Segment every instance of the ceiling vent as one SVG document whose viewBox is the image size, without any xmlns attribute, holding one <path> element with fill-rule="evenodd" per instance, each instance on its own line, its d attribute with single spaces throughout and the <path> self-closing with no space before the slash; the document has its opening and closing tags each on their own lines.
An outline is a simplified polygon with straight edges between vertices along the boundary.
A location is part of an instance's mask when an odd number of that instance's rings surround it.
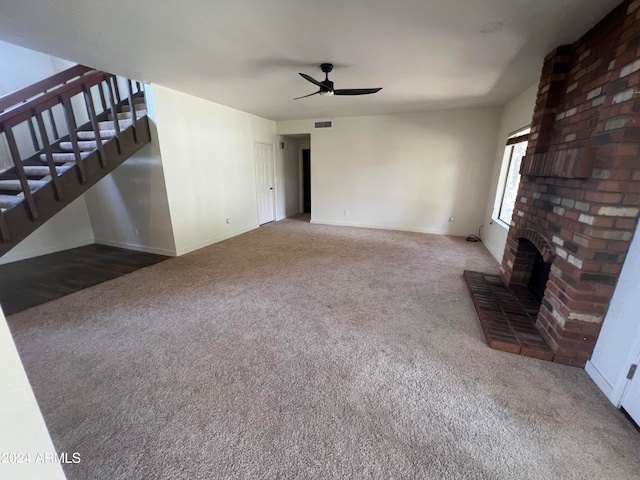
<svg viewBox="0 0 640 480">
<path fill-rule="evenodd" d="M 318 122 L 315 122 L 315 128 L 332 128 L 332 122 L 330 121 L 322 121 Z"/>
</svg>

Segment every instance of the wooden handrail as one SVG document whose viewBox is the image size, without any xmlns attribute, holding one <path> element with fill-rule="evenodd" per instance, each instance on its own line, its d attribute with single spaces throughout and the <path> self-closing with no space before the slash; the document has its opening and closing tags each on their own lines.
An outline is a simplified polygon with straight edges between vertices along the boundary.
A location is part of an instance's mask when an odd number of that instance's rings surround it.
<svg viewBox="0 0 640 480">
<path fill-rule="evenodd" d="M 77 79 L 71 81 L 54 89 L 27 103 L 22 104 L 10 110 L 0 114 L 0 126 L 14 126 L 27 120 L 31 117 L 32 108 L 38 108 L 42 111 L 46 110 L 60 103 L 60 97 L 69 98 L 75 95 L 83 92 L 83 84 L 90 87 L 99 83 L 104 79 L 106 74 L 104 72 L 95 70 Z"/>
<path fill-rule="evenodd" d="M 94 69 L 81 65 L 77 65 L 29 86 L 8 94 L 4 96 L 0 97 L 0 113 L 26 102 L 34 97 L 44 94 L 49 90 L 85 74 Z"/>
</svg>

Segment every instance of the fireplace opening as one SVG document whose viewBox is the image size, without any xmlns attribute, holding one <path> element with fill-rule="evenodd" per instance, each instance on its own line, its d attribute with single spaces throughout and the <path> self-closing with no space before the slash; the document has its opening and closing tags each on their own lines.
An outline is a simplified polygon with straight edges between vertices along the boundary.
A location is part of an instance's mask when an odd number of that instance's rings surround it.
<svg viewBox="0 0 640 480">
<path fill-rule="evenodd" d="M 538 252 L 533 264 L 531 272 L 531 276 L 527 286 L 529 290 L 538 301 L 542 302 L 546 288 L 547 280 L 548 282 L 551 267 L 551 263 L 546 263 Z"/>
<path fill-rule="evenodd" d="M 526 233 L 527 237 L 519 237 L 514 263 L 513 270 L 509 287 L 520 303 L 526 310 L 534 323 L 544 297 L 553 258 L 554 257 L 545 239 L 529 229 Z"/>
</svg>

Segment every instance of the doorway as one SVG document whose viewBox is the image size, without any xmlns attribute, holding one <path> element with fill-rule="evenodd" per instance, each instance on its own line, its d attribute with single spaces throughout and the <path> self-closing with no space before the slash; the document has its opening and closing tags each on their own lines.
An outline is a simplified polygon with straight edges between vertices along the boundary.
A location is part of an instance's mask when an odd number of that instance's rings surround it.
<svg viewBox="0 0 640 480">
<path fill-rule="evenodd" d="M 311 149 L 302 149 L 302 171 L 303 203 L 303 213 L 311 213 Z"/>
<path fill-rule="evenodd" d="M 254 153 L 256 177 L 256 185 L 259 225 L 271 222 L 275 220 L 275 201 L 274 178 L 273 145 L 259 142 L 254 142 Z"/>
</svg>

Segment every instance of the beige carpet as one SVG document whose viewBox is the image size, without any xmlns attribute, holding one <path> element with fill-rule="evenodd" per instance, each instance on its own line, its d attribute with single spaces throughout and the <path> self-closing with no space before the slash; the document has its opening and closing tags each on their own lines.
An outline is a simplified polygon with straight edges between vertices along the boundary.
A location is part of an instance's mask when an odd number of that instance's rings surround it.
<svg viewBox="0 0 640 480">
<path fill-rule="evenodd" d="M 64 467 L 69 479 L 327 479 L 331 478 L 614 479 L 636 479 L 640 473 L 640 435 L 599 391 L 582 370 L 492 350 L 485 345 L 462 275 L 464 269 L 495 272 L 498 266 L 482 245 L 447 236 L 313 225 L 291 218 L 179 258 L 173 259 L 10 317 L 10 325 L 57 449 L 62 452 L 80 452 L 81 463 Z"/>
</svg>

